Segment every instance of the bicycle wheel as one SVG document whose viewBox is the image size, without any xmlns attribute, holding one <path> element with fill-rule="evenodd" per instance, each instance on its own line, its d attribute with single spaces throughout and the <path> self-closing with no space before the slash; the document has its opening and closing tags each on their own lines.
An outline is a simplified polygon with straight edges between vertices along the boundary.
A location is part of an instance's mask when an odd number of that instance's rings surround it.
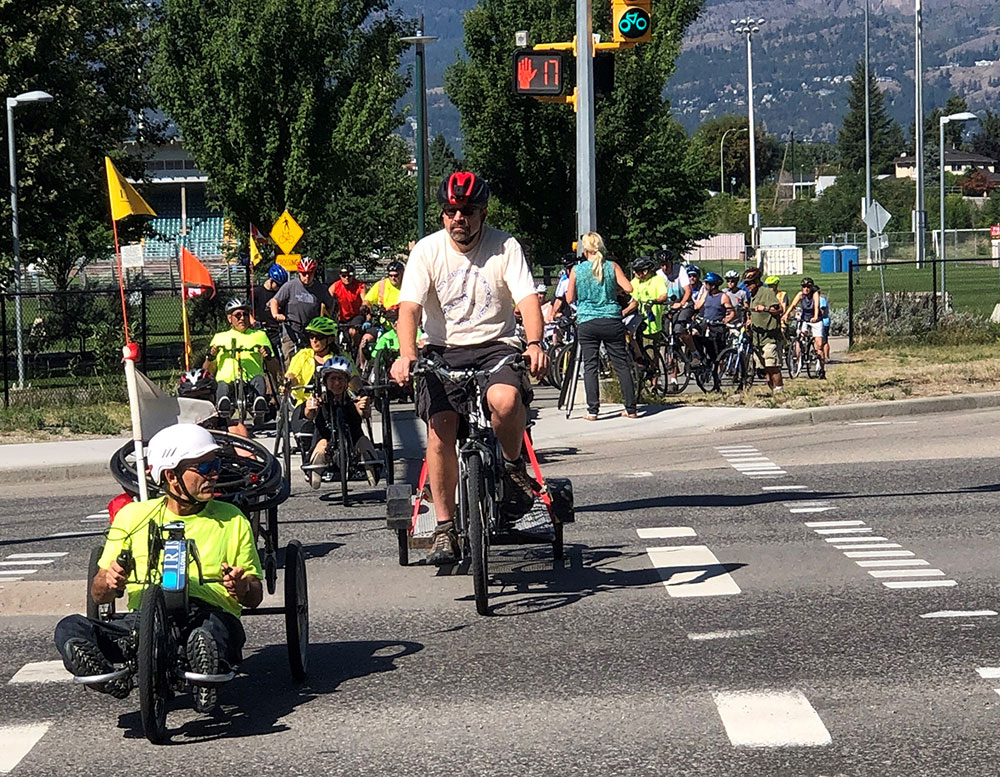
<svg viewBox="0 0 1000 777">
<path fill-rule="evenodd" d="M 650 344 L 643 349 L 646 362 L 641 373 L 641 393 L 639 389 L 640 383 L 637 382 L 637 399 L 639 395 L 658 400 L 663 398 L 666 393 L 666 369 L 661 347 Z"/>
<path fill-rule="evenodd" d="M 467 527 L 471 556 L 470 569 L 473 577 L 474 595 L 477 612 L 484 616 L 489 614 L 488 599 L 488 559 L 489 537 L 488 517 L 484 510 L 484 495 L 486 485 L 483 472 L 483 463 L 478 455 L 473 454 L 466 458 L 466 493 Z"/>
<path fill-rule="evenodd" d="M 384 467 L 384 478 L 387 486 L 394 484 L 394 448 L 390 409 L 391 401 L 387 390 L 382 397 L 380 411 L 381 416 L 382 440 Z"/>
<path fill-rule="evenodd" d="M 741 376 L 739 352 L 735 347 L 728 347 L 719 354 L 714 365 L 714 381 L 722 390 L 736 391 L 740 390 L 742 380 Z"/>
<path fill-rule="evenodd" d="M 809 378 L 816 378 L 819 373 L 818 355 L 812 343 L 809 343 L 805 349 L 803 355 L 804 367 Z"/>
<path fill-rule="evenodd" d="M 801 373 L 804 365 L 803 356 L 803 346 L 801 341 L 797 337 L 791 344 L 787 351 L 787 359 L 789 375 L 792 378 L 797 378 Z"/>
<path fill-rule="evenodd" d="M 715 372 L 715 365 L 713 361 L 708 358 L 704 353 L 701 358 L 701 364 L 697 367 L 692 367 L 691 371 L 699 388 L 706 393 L 716 389 Z"/>
<path fill-rule="evenodd" d="M 348 506 L 348 486 L 350 465 L 349 434 L 345 423 L 338 424 L 338 465 L 342 494 L 342 506 Z"/>
<path fill-rule="evenodd" d="M 138 651 L 137 658 L 137 681 L 140 700 L 140 716 L 145 735 L 151 743 L 162 744 L 167 740 L 166 727 L 167 697 L 169 689 L 168 677 L 170 658 L 167 654 L 168 642 L 166 607 L 161 587 L 157 584 L 150 584 L 143 597 L 140 614 Z"/>
<path fill-rule="evenodd" d="M 679 348 L 674 347 L 666 351 L 664 358 L 666 380 L 665 384 L 666 394 L 671 395 L 681 394 L 687 387 L 691 378 L 690 365 Z"/>
</svg>

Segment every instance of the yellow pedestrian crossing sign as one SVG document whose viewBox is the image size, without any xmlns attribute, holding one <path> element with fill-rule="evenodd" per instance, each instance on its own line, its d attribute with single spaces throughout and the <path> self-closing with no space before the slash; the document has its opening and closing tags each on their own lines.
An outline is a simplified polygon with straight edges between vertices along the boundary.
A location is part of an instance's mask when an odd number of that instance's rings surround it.
<svg viewBox="0 0 1000 777">
<path fill-rule="evenodd" d="M 270 236 L 281 249 L 284 254 L 289 254 L 304 234 L 302 229 L 286 209 L 275 223 L 270 232 Z"/>
<path fill-rule="evenodd" d="M 275 257 L 276 263 L 288 271 L 291 272 L 297 271 L 297 265 L 301 258 L 301 254 L 280 254 Z"/>
</svg>

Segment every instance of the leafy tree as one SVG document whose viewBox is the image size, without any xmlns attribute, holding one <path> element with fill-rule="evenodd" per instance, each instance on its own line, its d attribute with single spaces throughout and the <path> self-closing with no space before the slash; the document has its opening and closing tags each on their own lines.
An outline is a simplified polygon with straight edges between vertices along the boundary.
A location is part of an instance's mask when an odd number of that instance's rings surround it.
<svg viewBox="0 0 1000 777">
<path fill-rule="evenodd" d="M 552 263 L 577 236 L 575 213 L 575 117 L 570 108 L 511 94 L 511 44 L 516 30 L 528 28 L 538 41 L 569 41 L 574 33 L 573 6 L 559 0 L 482 0 L 465 15 L 465 49 L 469 56 L 449 67 L 445 77 L 445 91 L 461 113 L 467 166 L 488 178 L 498 201 L 491 205 L 490 221 L 524 239 L 539 262 Z M 599 227 L 613 253 L 625 258 L 663 242 L 680 248 L 703 234 L 699 211 L 705 196 L 686 154 L 687 138 L 661 95 L 678 53 L 682 34 L 700 9 L 701 0 L 667 0 L 653 6 L 653 41 L 615 54 L 614 89 L 597 103 L 595 136 Z M 610 40 L 610 6 L 596 11 L 594 30 Z"/>
<path fill-rule="evenodd" d="M 736 179 L 735 191 L 746 191 L 749 186 L 749 157 L 748 122 L 747 117 L 729 114 L 713 119 L 705 120 L 692 135 L 690 151 L 692 161 L 701 173 L 701 183 L 708 188 L 714 190 L 718 188 L 720 180 L 719 173 L 720 149 L 723 155 L 724 184 L 728 192 L 733 193 L 732 178 Z M 757 181 L 761 182 L 779 169 L 782 152 L 776 139 L 762 130 L 760 126 L 755 126 Z"/>
<path fill-rule="evenodd" d="M 990 158 L 1000 163 L 1000 114 L 987 110 L 984 115 L 980 118 L 978 132 L 972 139 L 971 147 L 973 152 Z"/>
<path fill-rule="evenodd" d="M 903 131 L 891 117 L 886 107 L 883 93 L 878 88 L 874 74 L 869 72 L 868 88 L 871 166 L 872 175 L 891 172 L 894 158 L 901 153 L 904 146 Z M 853 172 L 865 170 L 866 156 L 864 61 L 859 59 L 850 83 L 848 97 L 848 110 L 838 135 L 838 144 L 842 171 Z"/>
<path fill-rule="evenodd" d="M 443 134 L 439 133 L 433 139 L 429 145 L 429 158 L 428 172 L 432 190 L 436 187 L 439 181 L 452 172 L 460 169 L 461 165 L 456 155 Z"/>
<path fill-rule="evenodd" d="M 146 65 L 143 24 L 146 17 L 142 3 L 124 3 L 119 0 L 34 0 L 28 13 L 22 3 L 0 2 L 0 42 L 6 54 L 0 73 L 0 94 L 12 96 L 35 89 L 45 90 L 55 98 L 49 103 L 19 106 L 14 112 L 19 192 L 19 226 L 22 264 L 35 263 L 58 289 L 65 289 L 82 266 L 112 253 L 112 236 L 103 156 L 110 155 L 123 175 L 142 177 L 143 161 L 125 154 L 122 147 L 127 140 L 153 140 L 157 128 L 142 116 L 152 101 L 139 73 Z M 0 268 L 12 262 L 11 215 L 8 201 L 0 207 Z M 131 218 L 120 225 L 122 240 L 130 239 L 143 223 Z"/>
<path fill-rule="evenodd" d="M 944 126 L 944 139 L 946 149 L 961 149 L 963 133 L 966 126 L 965 122 L 950 122 Z M 944 115 L 951 115 L 956 113 L 968 111 L 968 105 L 965 99 L 956 94 L 949 97 L 944 109 Z M 939 132 L 939 128 L 936 124 L 934 128 L 935 133 Z"/>
<path fill-rule="evenodd" d="M 404 177 L 405 149 L 390 133 L 403 121 L 395 106 L 408 86 L 398 67 L 408 25 L 390 9 L 388 0 L 317 0 L 295 4 L 277 0 L 164 0 L 154 32 L 156 47 L 151 78 L 160 103 L 179 128 L 185 144 L 212 181 L 211 195 L 240 231 L 251 221 L 267 224 L 287 207 L 306 231 L 298 250 L 328 261 L 361 260 L 385 246 L 404 246 L 414 229 L 414 185 Z"/>
</svg>

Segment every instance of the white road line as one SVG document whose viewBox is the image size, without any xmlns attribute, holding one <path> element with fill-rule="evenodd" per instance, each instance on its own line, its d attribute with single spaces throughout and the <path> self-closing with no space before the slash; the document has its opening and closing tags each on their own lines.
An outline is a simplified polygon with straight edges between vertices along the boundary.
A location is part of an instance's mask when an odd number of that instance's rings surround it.
<svg viewBox="0 0 1000 777">
<path fill-rule="evenodd" d="M 769 461 L 764 462 L 750 463 L 733 463 L 732 465 L 734 469 L 743 472 L 748 472 L 756 470 L 777 469 L 781 469 L 778 465 Z"/>
<path fill-rule="evenodd" d="M 692 641 L 704 641 L 720 639 L 736 638 L 757 635 L 765 632 L 764 628 L 753 628 L 749 629 L 728 630 L 698 633 L 688 633 L 687 638 Z"/>
<path fill-rule="evenodd" d="M 17 582 L 23 580 L 23 577 L 0 577 L 0 584 L 7 583 Z"/>
<path fill-rule="evenodd" d="M 729 445 L 725 446 L 716 446 L 716 450 L 723 452 L 727 451 L 750 450 L 754 451 L 758 450 L 753 446 L 747 445 Z"/>
<path fill-rule="evenodd" d="M 821 513 L 837 509 L 832 506 L 822 506 L 820 507 L 805 507 L 789 508 L 789 512 L 793 514 L 798 514 Z"/>
<path fill-rule="evenodd" d="M 8 684 L 35 683 L 71 682 L 72 676 L 65 668 L 61 660 L 28 663 L 20 668 L 10 680 Z"/>
<path fill-rule="evenodd" d="M 648 478 L 653 476 L 653 473 L 648 471 L 638 471 L 640 472 L 626 473 L 621 477 L 633 479 L 636 478 Z"/>
<path fill-rule="evenodd" d="M 860 561 L 855 562 L 858 566 L 863 568 L 886 567 L 926 566 L 929 566 L 929 562 L 922 559 L 884 559 L 886 560 Z"/>
<path fill-rule="evenodd" d="M 80 523 L 85 524 L 94 524 L 92 525 L 107 524 L 108 522 L 108 516 L 103 517 L 89 518 L 85 518 L 81 519 Z"/>
<path fill-rule="evenodd" d="M 91 531 L 89 530 L 81 529 L 79 530 L 64 532 L 60 532 L 47 535 L 47 538 L 78 537 L 97 536 L 103 535 L 105 531 Z"/>
<path fill-rule="evenodd" d="M 782 486 L 768 486 L 762 487 L 763 490 L 782 491 L 801 491 L 810 492 L 813 490 L 803 485 L 784 485 Z"/>
<path fill-rule="evenodd" d="M 770 461 L 766 456 L 754 454 L 756 455 L 736 456 L 729 455 L 725 457 L 730 464 L 752 463 L 765 462 Z"/>
<path fill-rule="evenodd" d="M 817 529 L 819 528 L 857 526 L 863 526 L 865 521 L 857 520 L 842 520 L 840 521 L 815 521 L 805 522 L 806 527 Z"/>
<path fill-rule="evenodd" d="M 976 670 L 977 672 L 982 679 L 1000 679 L 1000 667 L 981 667 Z"/>
<path fill-rule="evenodd" d="M 731 743 L 737 747 L 786 747 L 823 746 L 831 744 L 832 740 L 824 724 L 806 697 L 798 690 L 782 692 L 713 692 L 713 698 Z"/>
<path fill-rule="evenodd" d="M 697 537 L 696 532 L 690 527 L 674 526 L 676 527 L 640 528 L 636 529 L 637 534 L 640 539 L 659 539 L 672 538 Z"/>
<path fill-rule="evenodd" d="M 897 581 L 883 582 L 883 585 L 889 588 L 894 589 L 921 588 L 942 587 L 952 587 L 957 585 L 957 581 L 953 580 L 914 580 L 910 581 Z"/>
<path fill-rule="evenodd" d="M 697 597 L 731 595 L 741 593 L 741 589 L 707 546 L 701 545 L 647 548 L 646 551 L 671 597 Z"/>
<path fill-rule="evenodd" d="M 921 614 L 920 617 L 924 619 L 937 618 L 983 617 L 995 616 L 999 613 L 993 610 L 972 610 L 968 611 L 950 610 L 944 610 Z"/>
<path fill-rule="evenodd" d="M 939 569 L 929 569 L 897 569 L 869 570 L 868 574 L 876 578 L 911 577 L 939 577 L 944 576 L 944 572 Z"/>
<path fill-rule="evenodd" d="M 54 563 L 55 559 L 32 559 L 30 560 L 19 560 L 7 561 L 9 560 L 0 561 L 0 567 L 21 566 L 31 566 L 49 564 Z"/>
<path fill-rule="evenodd" d="M 787 475 L 787 472 L 782 470 L 771 474 L 748 474 L 747 476 L 754 479 L 773 479 L 782 476 Z"/>
<path fill-rule="evenodd" d="M 824 537 L 824 541 L 831 544 L 850 543 L 885 542 L 887 538 L 879 536 L 865 536 L 863 537 Z"/>
<path fill-rule="evenodd" d="M 860 422 L 849 422 L 848 425 L 867 426 L 872 426 L 889 425 L 893 423 L 892 421 L 864 421 Z"/>
<path fill-rule="evenodd" d="M 798 501 L 784 502 L 783 506 L 790 508 L 804 506 L 826 506 L 830 504 L 830 500 L 796 500 Z"/>
<path fill-rule="evenodd" d="M 864 551 L 847 551 L 843 554 L 848 558 L 873 558 L 896 557 L 914 557 L 915 553 L 905 550 L 872 551 L 866 550 Z"/>
<path fill-rule="evenodd" d="M 107 519 L 109 517 L 109 513 L 106 509 L 101 511 L 87 515 L 86 518 L 95 518 L 99 517 Z"/>
<path fill-rule="evenodd" d="M 0 753 L 0 773 L 10 773 L 46 733 L 51 724 L 47 723 L 0 727 L 0 742 L 4 743 Z"/>
<path fill-rule="evenodd" d="M 19 568 L 17 569 L 10 569 L 0 570 L 0 578 L 5 579 L 11 576 L 34 574 L 39 570 L 31 569 Z"/>
<path fill-rule="evenodd" d="M 866 544 L 835 546 L 839 550 L 879 550 L 898 549 L 903 547 L 897 543 L 879 543 L 877 544 L 864 545 Z"/>
<path fill-rule="evenodd" d="M 818 529 L 814 530 L 816 534 L 824 535 L 850 534 L 871 532 L 874 530 L 870 527 L 849 527 L 851 528 L 828 529 Z"/>
<path fill-rule="evenodd" d="M 38 558 L 50 558 L 54 559 L 67 556 L 68 552 L 41 552 L 37 553 L 20 553 L 12 554 L 6 557 L 8 560 Z"/>
</svg>

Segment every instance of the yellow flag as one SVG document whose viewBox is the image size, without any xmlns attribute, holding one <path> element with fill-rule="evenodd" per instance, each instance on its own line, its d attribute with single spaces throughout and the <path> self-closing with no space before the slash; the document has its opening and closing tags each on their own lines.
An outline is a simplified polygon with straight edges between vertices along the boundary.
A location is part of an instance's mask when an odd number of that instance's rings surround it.
<svg viewBox="0 0 1000 777">
<path fill-rule="evenodd" d="M 255 240 L 251 239 L 249 242 L 249 247 L 251 262 L 253 267 L 256 267 L 263 259 Z"/>
<path fill-rule="evenodd" d="M 105 156 L 112 220 L 117 221 L 129 215 L 147 215 L 156 216 L 155 212 L 126 180 L 115 167 L 109 157 Z"/>
</svg>

